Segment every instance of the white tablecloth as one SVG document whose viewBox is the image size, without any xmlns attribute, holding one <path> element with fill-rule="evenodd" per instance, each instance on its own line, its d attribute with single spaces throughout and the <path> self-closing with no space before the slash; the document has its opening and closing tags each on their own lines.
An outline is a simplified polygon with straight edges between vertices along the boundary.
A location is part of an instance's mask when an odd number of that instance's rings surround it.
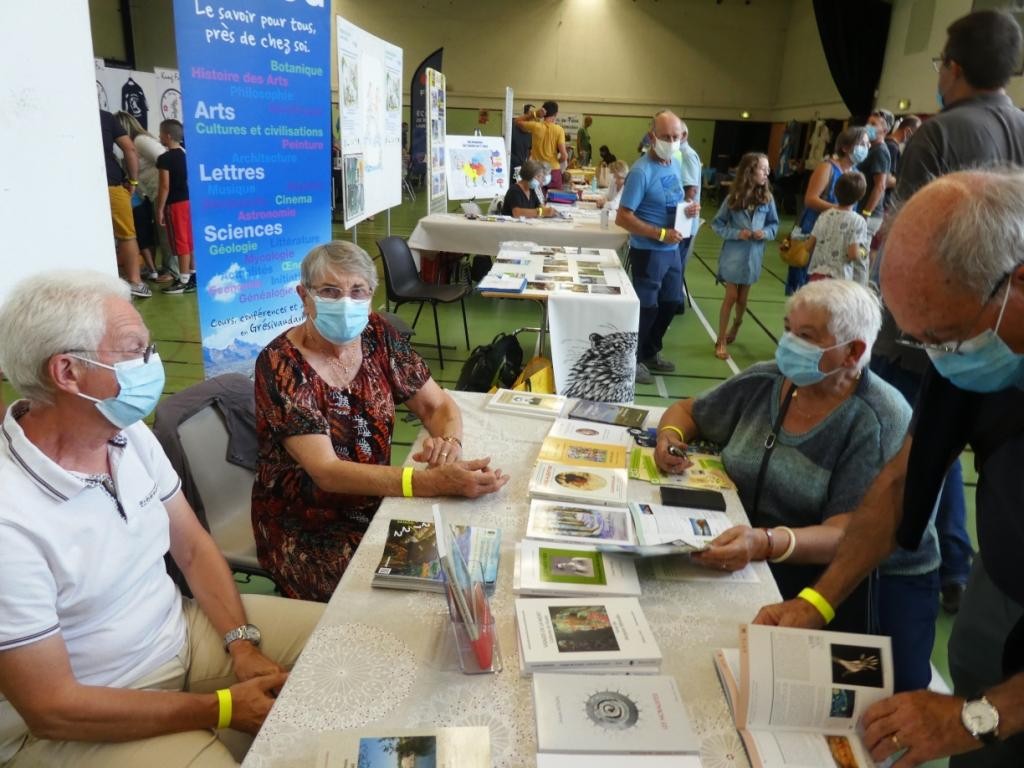
<svg viewBox="0 0 1024 768">
<path fill-rule="evenodd" d="M 482 725 L 490 728 L 493 765 L 505 768 L 535 767 L 535 725 L 530 679 L 519 677 L 511 584 L 515 543 L 523 537 L 529 506 L 527 483 L 549 421 L 495 414 L 482 409 L 487 395 L 453 393 L 464 411 L 466 456 L 488 455 L 513 478 L 500 493 L 477 500 L 440 500 L 450 519 L 503 529 L 499 582 L 492 600 L 504 669 L 496 675 L 461 675 L 451 649 L 447 608 L 442 594 L 370 588 L 370 579 L 382 551 L 390 518 L 429 520 L 431 499 L 387 499 L 382 505 L 246 759 L 246 767 L 313 766 L 321 731 L 371 726 L 404 727 Z M 759 583 L 643 581 L 641 603 L 664 656 L 662 672 L 675 677 L 702 745 L 703 768 L 732 768 L 749 765 L 711 663 L 714 648 L 737 646 L 739 623 L 750 620 L 758 607 L 780 597 L 766 564 L 756 563 Z M 656 486 L 630 481 L 630 496 L 638 500 L 656 500 Z M 726 512 L 735 522 L 747 522 L 737 497 L 731 494 Z"/>
<path fill-rule="evenodd" d="M 543 245 L 566 245 L 618 249 L 626 243 L 629 233 L 610 222 L 608 229 L 602 229 L 598 218 L 588 213 L 571 222 L 559 220 L 540 220 L 538 224 L 515 221 L 490 221 L 467 219 L 463 214 L 432 214 L 420 219 L 408 240 L 409 247 L 421 251 L 443 251 L 496 256 L 502 241 L 530 241 Z"/>
</svg>

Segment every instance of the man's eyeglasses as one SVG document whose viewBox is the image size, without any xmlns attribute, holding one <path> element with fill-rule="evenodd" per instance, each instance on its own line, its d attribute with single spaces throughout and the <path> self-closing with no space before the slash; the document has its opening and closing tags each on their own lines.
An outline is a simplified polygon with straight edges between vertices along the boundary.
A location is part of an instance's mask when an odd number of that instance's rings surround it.
<svg viewBox="0 0 1024 768">
<path fill-rule="evenodd" d="M 962 339 L 954 342 L 936 343 L 929 343 L 921 342 L 909 336 L 902 335 L 894 341 L 904 347 L 943 354 L 959 354 L 962 345 L 971 339 Z M 982 305 L 980 310 L 968 327 L 972 329 L 976 326 L 978 321 L 984 313 L 988 305 L 998 294 L 1003 287 L 1008 283 L 1010 278 L 1022 264 L 1018 263 L 999 279 Z"/>
<path fill-rule="evenodd" d="M 940 55 L 932 58 L 931 61 L 932 65 L 935 72 L 938 73 L 947 60 L 944 55 Z"/>
<path fill-rule="evenodd" d="M 119 350 L 111 349 L 107 350 L 101 349 L 88 350 L 82 349 L 76 349 L 66 350 L 65 354 L 84 353 L 98 353 L 104 351 L 125 357 L 126 360 L 132 360 L 141 357 L 143 364 L 148 363 L 153 355 L 156 351 L 156 344 L 152 343 L 143 349 L 127 350 Z"/>
<path fill-rule="evenodd" d="M 347 293 L 339 287 L 327 285 L 316 288 L 309 288 L 309 292 L 323 300 L 329 302 L 335 302 L 339 301 L 347 296 L 354 301 L 369 301 L 372 297 L 373 293 L 368 287 L 360 286 L 354 287 Z"/>
</svg>

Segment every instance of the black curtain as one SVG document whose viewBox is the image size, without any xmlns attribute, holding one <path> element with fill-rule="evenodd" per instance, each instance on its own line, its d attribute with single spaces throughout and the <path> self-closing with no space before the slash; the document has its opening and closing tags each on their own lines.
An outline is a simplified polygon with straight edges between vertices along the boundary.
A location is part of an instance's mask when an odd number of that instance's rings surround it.
<svg viewBox="0 0 1024 768">
<path fill-rule="evenodd" d="M 891 5 L 888 0 L 862 0 L 855 2 L 828 0 L 812 0 L 820 37 L 831 75 L 844 102 L 853 116 L 866 116 L 872 111 L 877 87 L 880 79 L 890 25 Z"/>
</svg>

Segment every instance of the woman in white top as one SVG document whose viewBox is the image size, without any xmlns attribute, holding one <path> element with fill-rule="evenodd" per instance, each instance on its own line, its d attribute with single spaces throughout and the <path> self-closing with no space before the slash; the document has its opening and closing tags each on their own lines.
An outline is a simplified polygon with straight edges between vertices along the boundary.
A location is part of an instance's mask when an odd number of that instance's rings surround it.
<svg viewBox="0 0 1024 768">
<path fill-rule="evenodd" d="M 155 225 L 153 202 L 157 197 L 159 175 L 156 165 L 157 158 L 166 150 L 157 138 L 147 132 L 134 116 L 121 110 L 116 115 L 121 125 L 132 140 L 138 155 L 138 177 L 139 185 L 132 201 L 135 224 L 140 252 L 145 262 L 144 278 L 158 282 L 170 282 L 177 271 L 176 257 L 167 255 L 172 251 L 161 238 L 161 250 L 165 254 L 163 262 L 166 269 L 163 275 L 158 275 L 153 258 L 153 251 L 157 243 L 158 229 Z"/>
<path fill-rule="evenodd" d="M 609 175 L 609 186 L 606 194 L 607 200 L 604 207 L 612 211 L 617 211 L 627 175 L 629 170 L 628 166 L 624 161 L 616 160 L 608 165 Z"/>
</svg>

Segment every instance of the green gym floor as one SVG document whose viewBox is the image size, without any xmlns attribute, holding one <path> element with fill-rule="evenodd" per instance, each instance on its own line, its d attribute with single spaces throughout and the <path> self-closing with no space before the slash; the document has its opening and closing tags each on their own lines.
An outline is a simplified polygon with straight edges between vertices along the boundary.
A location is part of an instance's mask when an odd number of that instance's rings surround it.
<svg viewBox="0 0 1024 768">
<path fill-rule="evenodd" d="M 713 356 L 713 340 L 697 316 L 701 312 L 715 328 L 723 289 L 714 282 L 720 241 L 708 226 L 702 228 L 685 276 L 696 309 L 676 318 L 666 337 L 665 356 L 677 364 L 677 372 L 657 376 L 655 385 L 638 387 L 637 402 L 642 405 L 667 405 L 678 398 L 696 395 L 732 375 L 731 366 Z M 152 299 L 136 302 L 164 359 L 167 376 L 165 395 L 176 392 L 202 379 L 200 344 L 195 294 L 164 296 L 157 289 Z M 729 348 L 740 371 L 755 362 L 772 358 L 783 325 L 785 268 L 774 244 L 769 244 L 761 280 L 751 290 L 747 316 L 736 343 Z M 430 364 L 435 378 L 442 386 L 453 387 L 466 355 L 459 307 L 453 305 L 439 307 L 442 342 L 455 348 L 445 350 L 445 369 L 438 366 L 430 308 L 425 308 L 413 343 Z M 484 299 L 475 294 L 468 296 L 466 302 L 472 346 L 488 342 L 496 333 L 538 324 L 540 314 L 534 302 Z M 408 236 L 427 207 L 424 194 L 390 211 L 391 234 Z M 376 240 L 387 235 L 387 215 L 382 213 L 358 226 L 358 244 L 377 257 Z M 948 681 L 946 646 L 953 619 L 940 611 L 933 662 Z M 401 412 L 396 422 L 393 463 L 402 463 L 419 428 L 402 420 Z M 976 479 L 971 455 L 963 457 L 971 534 L 974 538 L 974 487 Z M 417 306 L 405 304 L 399 314 L 411 323 Z M 534 340 L 532 334 L 522 334 L 520 339 L 529 355 Z M 333 236 L 342 239 L 353 239 L 336 221 Z M 382 276 L 374 304 L 383 308 L 384 292 Z M 785 217 L 779 233 L 790 230 L 793 217 Z M 5 401 L 10 402 L 14 395 L 5 381 Z M 262 589 L 263 585 L 254 584 L 247 588 Z"/>
</svg>

